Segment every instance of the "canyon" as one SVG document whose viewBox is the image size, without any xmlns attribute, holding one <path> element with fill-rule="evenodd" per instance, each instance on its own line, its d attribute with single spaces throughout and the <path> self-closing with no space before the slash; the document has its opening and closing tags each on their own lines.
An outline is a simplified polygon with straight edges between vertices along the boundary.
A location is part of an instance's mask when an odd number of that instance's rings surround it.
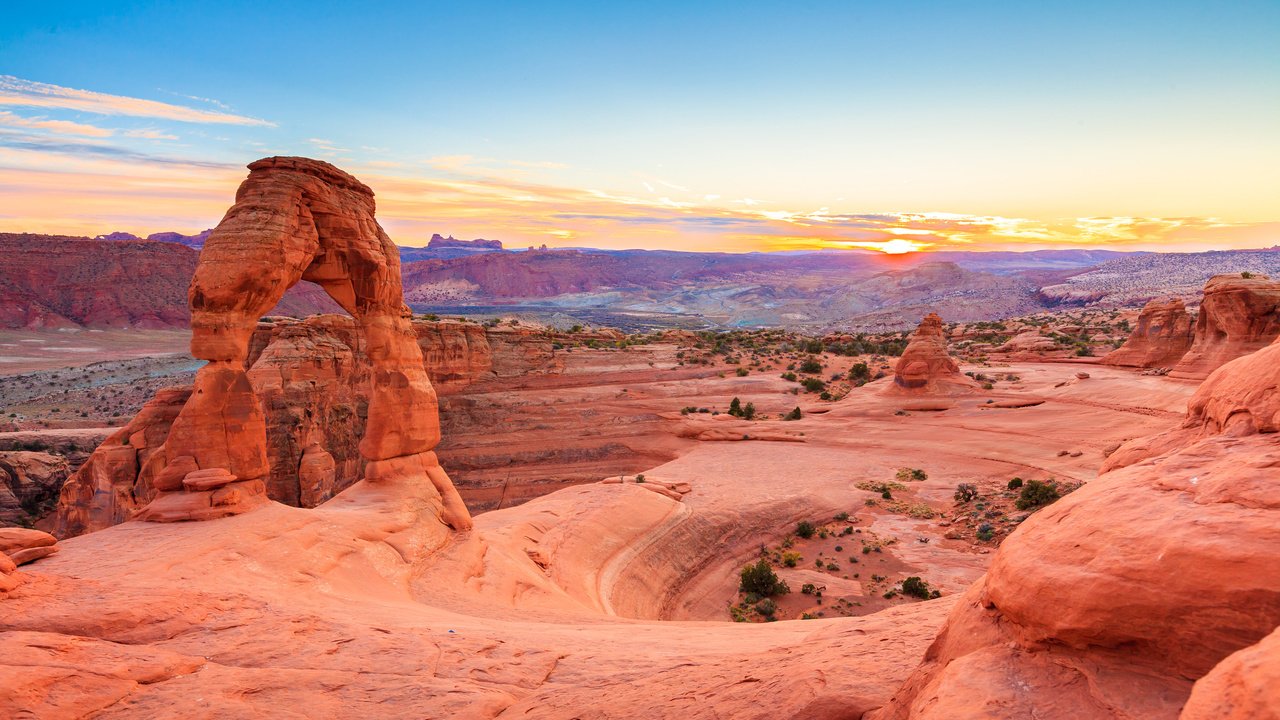
<svg viewBox="0 0 1280 720">
<path fill-rule="evenodd" d="M 587 263 L 596 279 L 620 272 L 607 257 L 445 246 L 460 257 L 407 267 L 376 220 L 373 193 L 341 169 L 301 157 L 256 161 L 222 224 L 209 233 L 189 277 L 190 357 L 174 357 L 171 379 L 116 428 L 47 427 L 34 417 L 42 390 L 0 384 L 30 405 L 9 435 L 43 438 L 48 451 L 0 450 L 0 512 L 44 522 L 48 530 L 0 527 L 0 715 L 19 717 L 353 716 L 503 718 L 1106 718 L 1277 718 L 1275 679 L 1280 673 L 1280 500 L 1273 477 L 1280 462 L 1280 364 L 1275 283 L 1247 270 L 1209 278 L 1201 297 L 1049 313 L 1034 302 L 994 319 L 955 310 L 1030 280 L 965 269 L 951 260 L 871 273 L 858 286 L 891 288 L 902 304 L 868 311 L 893 330 L 806 335 L 779 328 L 715 332 L 560 329 L 513 317 L 483 323 L 416 316 L 405 304 L 424 286 L 581 296 L 606 290 L 563 269 Z M 304 280 L 344 311 L 284 318 L 272 308 Z M 85 367 L 63 405 L 109 379 L 133 384 L 153 366 Z M 673 279 L 633 258 L 631 276 L 675 292 L 723 270 L 703 268 Z M 971 288 L 948 299 L 917 283 L 941 276 Z M 43 299 L 51 324 L 96 317 Z M 105 432 L 88 456 L 70 438 Z M 37 518 L 47 493 L 61 482 L 56 509 Z M 909 312 L 914 333 L 896 329 Z"/>
</svg>

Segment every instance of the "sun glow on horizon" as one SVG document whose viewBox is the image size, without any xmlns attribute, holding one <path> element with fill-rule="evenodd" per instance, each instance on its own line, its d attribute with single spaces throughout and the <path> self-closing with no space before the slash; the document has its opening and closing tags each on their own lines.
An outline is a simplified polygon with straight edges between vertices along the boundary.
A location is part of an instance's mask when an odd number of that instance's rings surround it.
<svg viewBox="0 0 1280 720">
<path fill-rule="evenodd" d="M 913 241 L 899 238 L 882 243 L 877 249 L 886 254 L 894 255 L 914 252 L 924 249 L 922 245 Z"/>
</svg>

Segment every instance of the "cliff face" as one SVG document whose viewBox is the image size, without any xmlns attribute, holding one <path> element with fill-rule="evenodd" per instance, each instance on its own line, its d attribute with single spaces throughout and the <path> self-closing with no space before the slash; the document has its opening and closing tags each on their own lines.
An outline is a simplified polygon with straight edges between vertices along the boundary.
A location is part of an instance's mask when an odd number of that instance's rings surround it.
<svg viewBox="0 0 1280 720">
<path fill-rule="evenodd" d="M 1175 298 L 1153 300 L 1147 303 L 1141 311 L 1131 335 L 1122 346 L 1106 356 L 1101 362 L 1111 365 L 1142 368 L 1171 367 L 1183 357 L 1191 346 L 1193 338 L 1192 323 L 1182 300 Z"/>
<path fill-rule="evenodd" d="M 1215 276 L 1206 283 L 1201 309 L 1197 319 L 1193 344 L 1170 374 L 1177 378 L 1201 380 L 1225 363 L 1263 348 L 1280 336 L 1280 282 L 1273 281 L 1263 274 L 1246 278 L 1239 274 Z"/>
<path fill-rule="evenodd" d="M 275 317 L 260 322 L 249 341 L 247 376 L 265 417 L 269 471 L 264 481 L 269 498 L 300 507 L 315 507 L 360 478 L 366 466 L 357 448 L 368 418 L 370 375 L 366 342 L 354 320 L 347 316 L 320 315 L 301 320 Z M 190 387 L 162 391 L 126 426 L 109 437 L 62 488 L 54 525 L 56 535 L 68 537 L 118 524 L 155 496 L 154 477 L 165 465 L 165 444 L 173 421 L 191 393 Z M 414 321 L 413 328 L 430 382 L 446 397 L 483 378 L 557 371 L 551 338 L 526 328 L 486 329 L 479 325 L 452 321 Z"/>
<path fill-rule="evenodd" d="M 81 237 L 0 233 L 0 328 L 180 328 L 189 326 L 188 287 L 200 253 L 180 243 L 143 240 L 108 241 Z M 301 284 L 291 289 L 271 313 L 297 315 L 337 311 L 337 305 L 312 284 Z"/>
</svg>

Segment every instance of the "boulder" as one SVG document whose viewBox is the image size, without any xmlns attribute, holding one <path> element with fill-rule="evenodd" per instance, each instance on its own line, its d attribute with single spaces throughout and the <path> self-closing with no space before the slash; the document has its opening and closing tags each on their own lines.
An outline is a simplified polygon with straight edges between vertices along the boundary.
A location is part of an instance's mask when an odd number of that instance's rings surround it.
<svg viewBox="0 0 1280 720">
<path fill-rule="evenodd" d="M 1176 364 L 1186 353 L 1191 346 L 1193 338 L 1192 322 L 1182 300 L 1177 298 L 1151 300 L 1143 308 L 1130 335 L 1124 344 L 1103 358 L 1102 362 L 1109 365 L 1145 368 L 1167 367 Z"/>
<path fill-rule="evenodd" d="M 1234 359 L 1261 349 L 1280 336 L 1280 282 L 1273 281 L 1264 275 L 1250 275 L 1216 275 L 1206 283 L 1191 347 L 1168 375 L 1176 378 L 1202 380 L 1219 367 Z"/>
</svg>

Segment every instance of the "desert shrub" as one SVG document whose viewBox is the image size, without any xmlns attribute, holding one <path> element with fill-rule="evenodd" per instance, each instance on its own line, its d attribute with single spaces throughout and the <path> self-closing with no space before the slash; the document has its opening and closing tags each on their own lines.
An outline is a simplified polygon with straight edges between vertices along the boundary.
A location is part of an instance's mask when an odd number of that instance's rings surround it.
<svg viewBox="0 0 1280 720">
<path fill-rule="evenodd" d="M 807 540 L 815 535 L 816 529 L 813 523 L 807 520 L 805 521 L 800 521 L 797 525 L 795 532 L 796 535 Z"/>
<path fill-rule="evenodd" d="M 1062 496 L 1056 482 L 1044 482 L 1037 480 L 1030 480 L 1022 487 L 1018 498 L 1015 503 L 1016 507 L 1020 510 L 1026 510 L 1041 507 L 1052 503 Z"/>
<path fill-rule="evenodd" d="M 797 406 L 791 411 L 785 415 L 783 419 L 789 421 L 800 420 L 802 416 L 800 408 Z"/>
<path fill-rule="evenodd" d="M 1244 279 L 1250 279 L 1254 277 L 1252 273 L 1247 271 L 1243 271 L 1245 272 L 1241 272 L 1241 277 Z"/>
<path fill-rule="evenodd" d="M 826 384 L 823 380 L 813 377 L 809 377 L 801 380 L 801 385 L 809 392 L 819 392 L 825 390 Z"/>
<path fill-rule="evenodd" d="M 766 598 L 755 604 L 756 611 L 767 619 L 772 619 L 777 611 L 777 605 L 771 598 Z"/>
<path fill-rule="evenodd" d="M 847 512 L 842 512 L 834 516 L 834 520 L 839 521 L 847 521 L 851 515 Z"/>
<path fill-rule="evenodd" d="M 745 566 L 740 574 L 740 591 L 747 593 L 753 593 L 765 597 L 789 593 L 790 589 L 785 582 L 780 580 L 767 561 L 761 558 L 757 563 Z"/>
<path fill-rule="evenodd" d="M 816 586 L 812 583 L 806 583 L 802 585 L 801 592 L 804 594 L 811 595 L 816 592 Z"/>
<path fill-rule="evenodd" d="M 899 482 L 922 481 L 927 480 L 928 476 L 924 470 L 917 468 L 907 468 L 903 467 L 898 469 L 895 477 Z"/>
<path fill-rule="evenodd" d="M 797 566 L 799 561 L 802 559 L 802 555 L 797 552 L 784 552 L 782 555 L 782 561 L 785 566 L 793 568 Z"/>
<path fill-rule="evenodd" d="M 958 502 L 968 502 L 977 498 L 979 493 L 977 488 L 974 484 L 968 483 L 961 483 L 956 488 L 954 495 L 954 499 Z"/>
<path fill-rule="evenodd" d="M 849 380 L 859 386 L 871 380 L 871 372 L 869 366 L 864 362 L 859 362 L 852 366 L 848 374 Z"/>
<path fill-rule="evenodd" d="M 638 483 L 644 483 L 645 481 L 645 476 L 642 474 L 638 474 L 635 478 L 635 482 Z"/>
<path fill-rule="evenodd" d="M 744 377 L 749 375 L 749 371 L 745 368 L 740 367 L 736 371 L 736 375 L 739 377 Z"/>
<path fill-rule="evenodd" d="M 994 527 L 988 523 L 984 523 L 976 530 L 976 536 L 978 540 L 985 541 L 991 540 L 994 536 Z"/>
<path fill-rule="evenodd" d="M 743 415 L 743 411 L 740 399 L 738 397 L 734 397 L 731 401 L 727 413 L 732 416 L 740 417 Z"/>
<path fill-rule="evenodd" d="M 756 416 L 756 409 L 753 403 L 749 402 L 742 408 L 741 415 L 744 419 L 751 420 Z"/>
<path fill-rule="evenodd" d="M 784 372 L 781 376 L 784 380 L 793 381 L 793 382 L 797 380 L 797 375 L 793 372 Z"/>
<path fill-rule="evenodd" d="M 804 361 L 799 367 L 799 371 L 804 374 L 815 374 L 819 373 L 823 370 L 823 366 L 817 359 L 809 358 Z"/>
<path fill-rule="evenodd" d="M 1020 488 L 1023 486 L 1023 480 L 1019 477 L 1015 477 L 1009 481 L 1007 485 L 1008 489 L 1012 490 Z"/>
<path fill-rule="evenodd" d="M 927 583 L 921 578 L 917 576 L 910 576 L 903 581 L 902 586 L 902 594 L 922 599 L 926 599 L 930 597 L 930 589 Z"/>
</svg>

